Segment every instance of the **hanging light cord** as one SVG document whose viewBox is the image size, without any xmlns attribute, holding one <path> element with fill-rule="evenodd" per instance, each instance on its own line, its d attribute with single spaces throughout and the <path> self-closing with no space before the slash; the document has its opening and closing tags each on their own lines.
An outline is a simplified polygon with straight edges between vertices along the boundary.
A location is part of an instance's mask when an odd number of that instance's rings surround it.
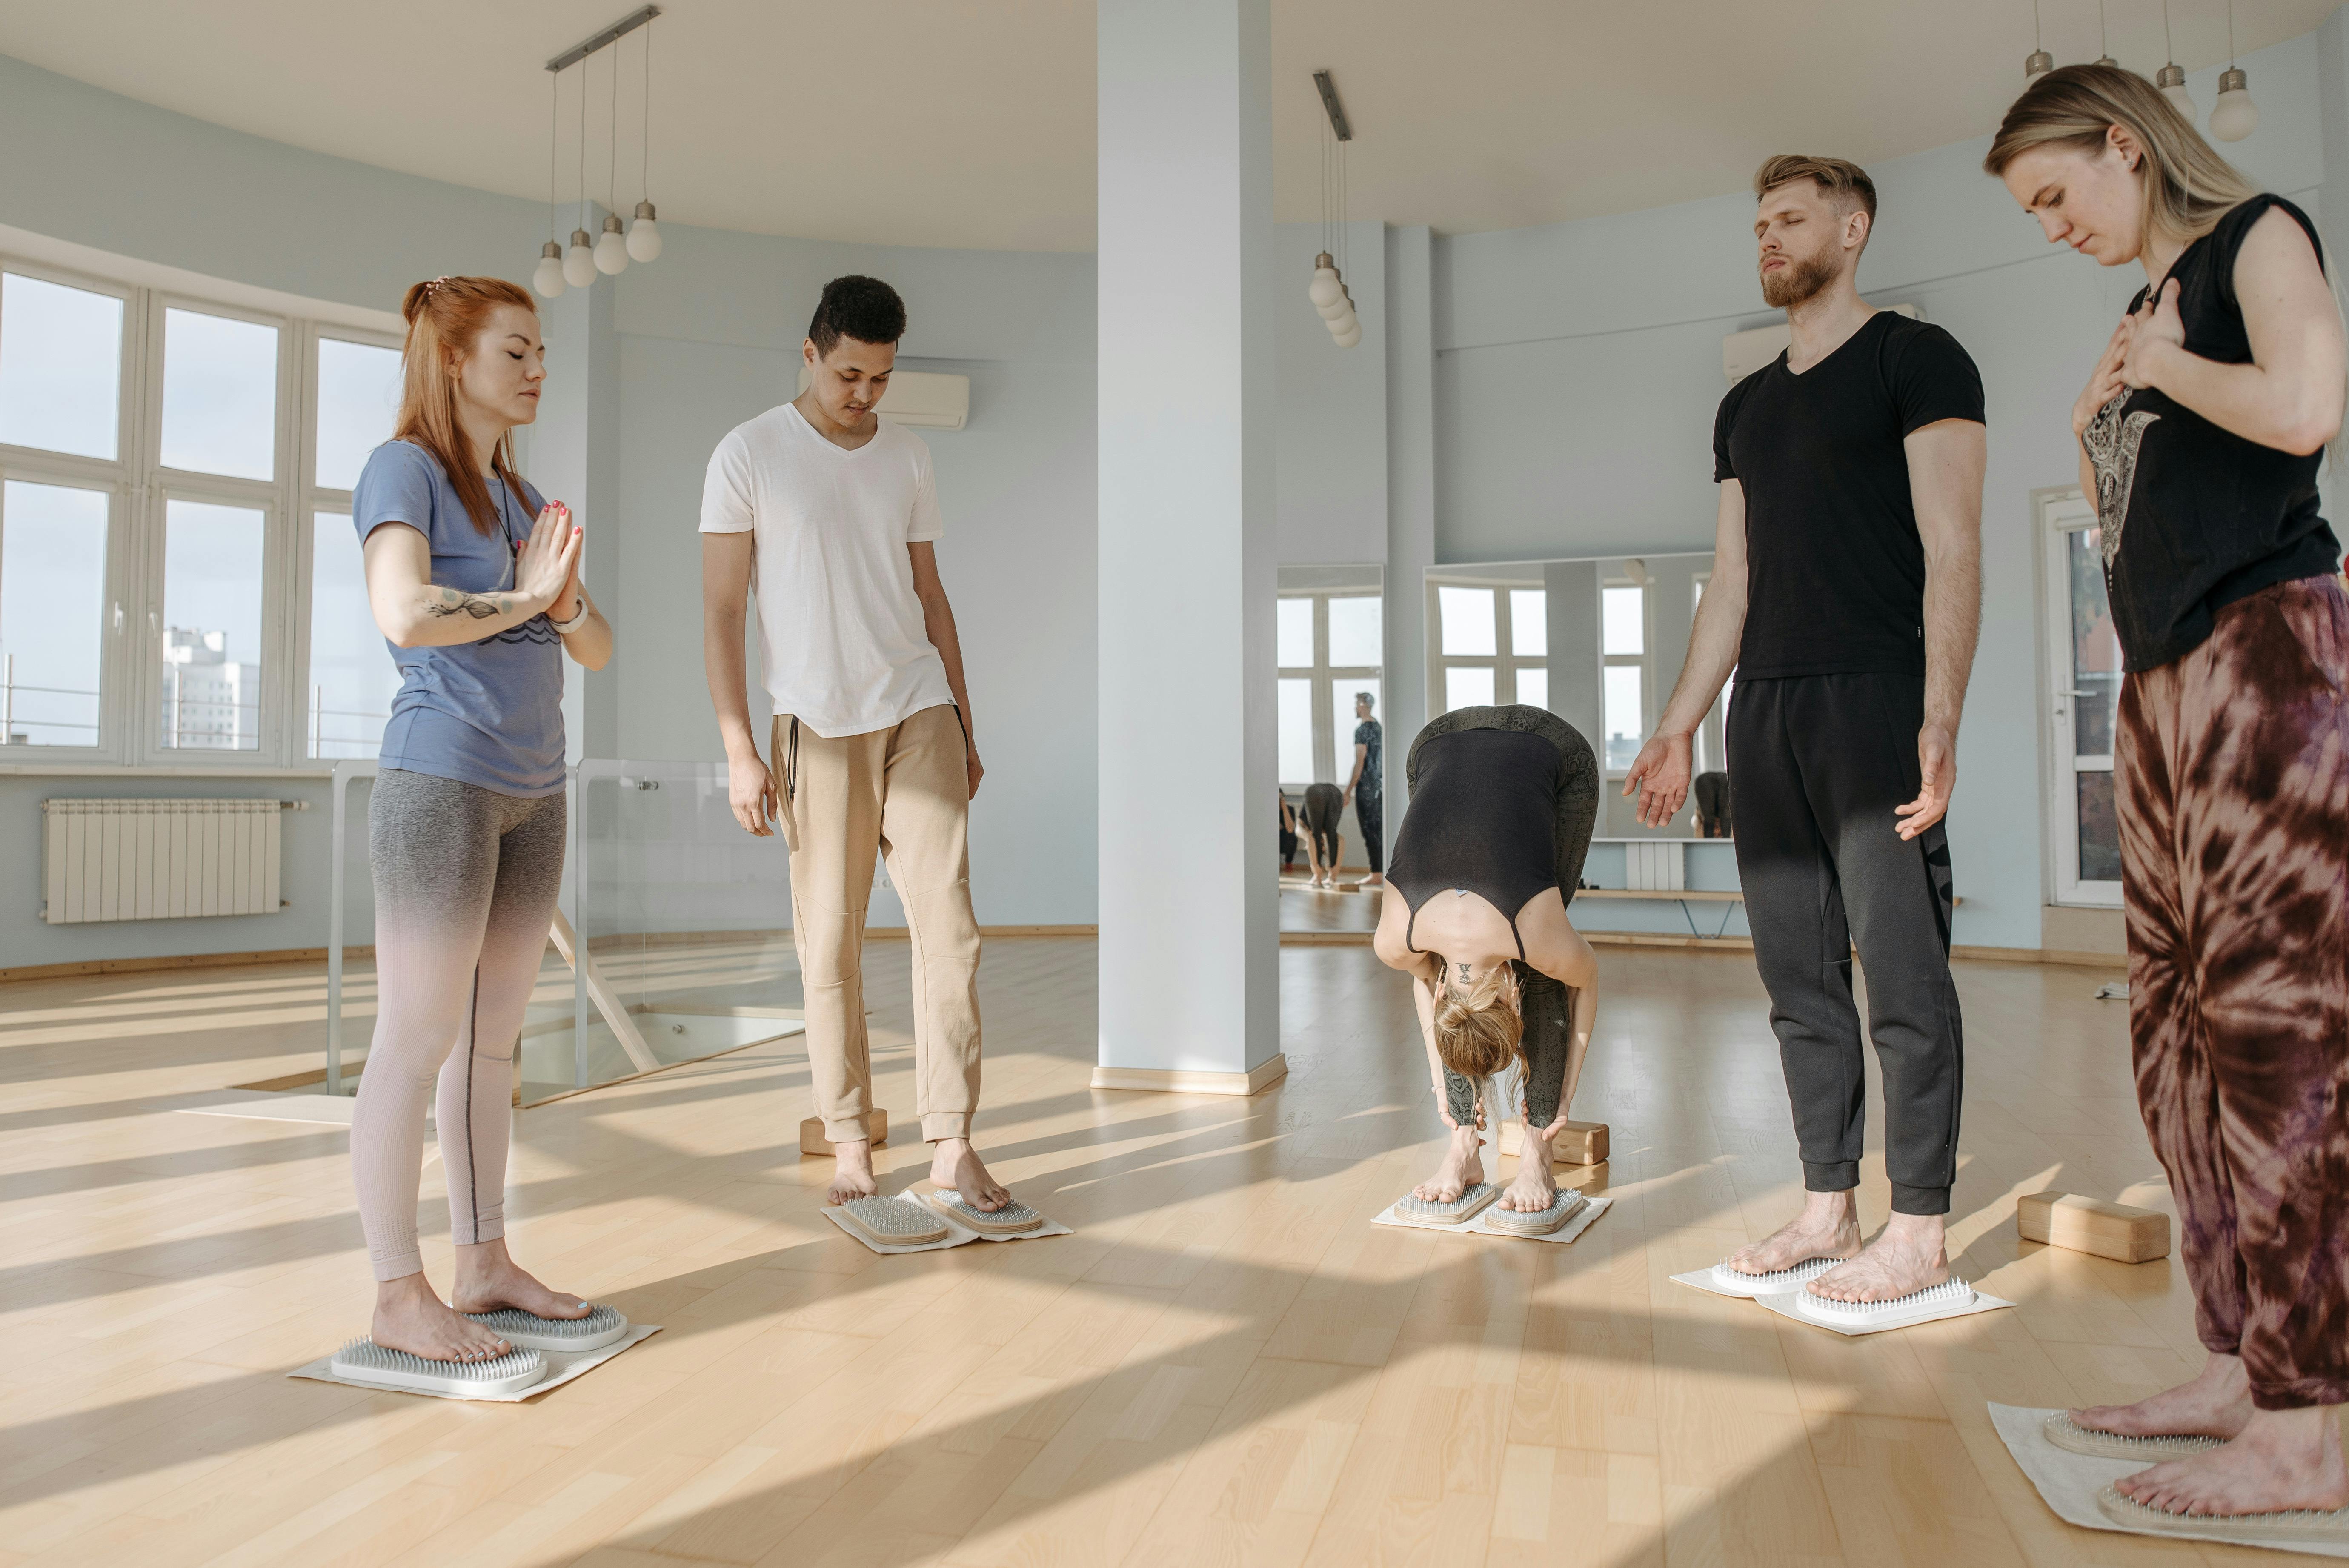
<svg viewBox="0 0 2349 1568">
<path fill-rule="evenodd" d="M 550 111 L 550 161 L 549 210 L 550 237 L 554 237 L 559 232 L 558 202 L 557 197 L 559 154 L 559 99 L 560 74 L 552 76 Z"/>
<path fill-rule="evenodd" d="M 2100 57 L 2110 57 L 2106 6 L 2106 0 L 2098 0 L 2099 16 Z"/>
<path fill-rule="evenodd" d="M 641 96 L 643 117 L 640 159 L 640 183 L 645 200 L 649 200 L 649 94 L 651 43 L 653 34 L 652 26 L 648 22 L 644 29 L 643 89 Z"/>
<path fill-rule="evenodd" d="M 611 90 L 609 155 L 607 160 L 607 211 L 616 213 L 617 109 L 617 72 L 619 64 L 616 44 L 609 71 Z"/>
<path fill-rule="evenodd" d="M 2235 44 L 2232 32 L 2233 0 L 2229 0 L 2228 8 L 2228 32 L 2230 49 L 2230 67 L 2234 68 L 2237 65 Z"/>
<path fill-rule="evenodd" d="M 2033 0 L 2034 33 L 2034 51 L 2044 51 L 2039 0 Z"/>
<path fill-rule="evenodd" d="M 580 214 L 577 228 L 584 231 L 587 221 L 588 196 L 585 181 L 585 119 L 586 66 L 582 62 L 582 88 L 580 96 L 579 170 L 578 181 Z"/>
<path fill-rule="evenodd" d="M 2171 37 L 2168 0 L 2163 0 L 2163 12 L 2165 30 L 2165 52 L 2168 62 L 2175 64 L 2174 44 Z"/>
</svg>

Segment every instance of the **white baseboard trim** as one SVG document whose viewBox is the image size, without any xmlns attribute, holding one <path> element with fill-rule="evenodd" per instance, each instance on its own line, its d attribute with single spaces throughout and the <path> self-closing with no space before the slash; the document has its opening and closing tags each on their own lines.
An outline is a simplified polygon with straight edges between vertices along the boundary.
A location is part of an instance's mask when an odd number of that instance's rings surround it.
<svg viewBox="0 0 2349 1568">
<path fill-rule="evenodd" d="M 1224 1072 L 1096 1067 L 1092 1074 L 1091 1088 L 1098 1089 L 1204 1094 L 1247 1097 L 1255 1095 L 1286 1077 L 1288 1069 L 1285 1055 L 1278 1053 L 1249 1072 Z"/>
</svg>

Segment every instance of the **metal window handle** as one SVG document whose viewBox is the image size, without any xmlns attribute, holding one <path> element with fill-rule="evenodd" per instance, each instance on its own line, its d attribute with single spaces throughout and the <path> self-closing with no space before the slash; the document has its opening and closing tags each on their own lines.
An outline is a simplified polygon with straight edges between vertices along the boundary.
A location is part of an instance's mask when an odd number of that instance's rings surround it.
<svg viewBox="0 0 2349 1568">
<path fill-rule="evenodd" d="M 119 635 L 124 631 L 126 620 L 125 613 L 121 603 L 118 601 L 113 603 L 112 618 L 114 633 Z"/>
</svg>

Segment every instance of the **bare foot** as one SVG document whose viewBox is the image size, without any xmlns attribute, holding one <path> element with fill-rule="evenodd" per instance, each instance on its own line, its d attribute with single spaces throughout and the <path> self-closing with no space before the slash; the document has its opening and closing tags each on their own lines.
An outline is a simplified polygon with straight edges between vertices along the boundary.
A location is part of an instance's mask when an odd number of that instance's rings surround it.
<svg viewBox="0 0 2349 1568">
<path fill-rule="evenodd" d="M 2084 1429 L 2131 1436 L 2206 1436 L 2230 1439 L 2242 1432 L 2255 1413 L 2242 1361 L 2238 1357 L 2211 1354 L 2201 1372 L 2189 1382 L 2129 1405 L 2089 1407 L 2068 1412 L 2075 1423 Z"/>
<path fill-rule="evenodd" d="M 504 1339 L 445 1305 L 429 1287 L 425 1275 L 419 1272 L 397 1280 L 379 1283 L 369 1336 L 377 1345 L 437 1361 L 479 1361 L 504 1355 L 511 1347 Z"/>
<path fill-rule="evenodd" d="M 1851 1261 L 1809 1282 L 1808 1291 L 1827 1299 L 1857 1303 L 1889 1301 L 1944 1282 L 1949 1278 L 1942 1217 L 1894 1214 L 1882 1233 Z"/>
<path fill-rule="evenodd" d="M 2327 1511 L 2349 1505 L 2349 1470 L 2345 1468 L 2333 1409 L 2324 1406 L 2292 1410 L 2255 1410 L 2238 1435 L 2220 1448 L 2150 1468 L 2116 1481 L 2116 1489 L 2137 1502 L 2171 1513 L 2219 1516 L 2296 1510 Z"/>
<path fill-rule="evenodd" d="M 1817 1258 L 1848 1259 L 1861 1249 L 1854 1201 L 1850 1192 L 1811 1192 L 1798 1216 L 1764 1239 L 1740 1249 L 1727 1261 L 1735 1272 L 1756 1274 L 1777 1273 Z"/>
<path fill-rule="evenodd" d="M 869 1139 L 834 1142 L 835 1171 L 827 1193 L 827 1202 L 837 1205 L 860 1198 L 878 1195 L 878 1189 L 871 1161 L 871 1144 Z"/>
<path fill-rule="evenodd" d="M 502 1237 L 481 1244 L 456 1246 L 457 1275 L 451 1301 L 458 1313 L 484 1313 L 509 1306 L 547 1319 L 574 1319 L 587 1315 L 593 1307 L 581 1297 L 550 1289 L 512 1261 Z"/>
<path fill-rule="evenodd" d="M 1525 1142 L 1517 1148 L 1517 1177 L 1496 1202 L 1496 1206 L 1526 1214 L 1546 1214 L 1557 1197 L 1557 1177 L 1550 1169 L 1550 1140 L 1536 1130 L 1530 1121 L 1520 1124 L 1525 1128 Z"/>
<path fill-rule="evenodd" d="M 994 1181 L 967 1139 L 950 1138 L 936 1140 L 930 1180 L 935 1189 L 957 1191 L 967 1207 L 989 1213 L 1006 1207 L 1011 1201 L 1009 1191 Z"/>
<path fill-rule="evenodd" d="M 1434 1176 L 1413 1188 L 1413 1195 L 1426 1202 L 1446 1203 L 1457 1201 L 1468 1187 L 1481 1183 L 1485 1179 L 1481 1158 L 1481 1140 L 1475 1130 L 1472 1127 L 1454 1130 L 1444 1158 Z"/>
</svg>

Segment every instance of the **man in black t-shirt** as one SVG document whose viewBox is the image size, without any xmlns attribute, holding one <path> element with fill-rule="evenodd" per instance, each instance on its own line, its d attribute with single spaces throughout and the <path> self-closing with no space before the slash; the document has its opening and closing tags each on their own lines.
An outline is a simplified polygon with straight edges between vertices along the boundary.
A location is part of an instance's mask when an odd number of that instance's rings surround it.
<svg viewBox="0 0 2349 1568">
<path fill-rule="evenodd" d="M 1353 806 L 1364 837 L 1369 872 L 1361 884 L 1367 890 L 1381 885 L 1383 868 L 1382 770 L 1382 725 L 1373 717 L 1376 698 L 1372 692 L 1361 691 L 1355 694 L 1354 767 L 1344 795 Z"/>
<path fill-rule="evenodd" d="M 1955 740 L 1980 619 L 1979 521 L 1986 447 L 1982 392 L 1973 362 L 1946 332 L 1862 303 L 1854 273 L 1875 219 L 1875 189 L 1863 170 L 1841 160 L 1784 156 L 1765 161 L 1755 179 L 1760 280 L 1766 303 L 1788 310 L 1790 350 L 1728 392 L 1713 436 L 1720 508 L 1715 562 L 1678 686 L 1626 779 L 1645 824 L 1664 826 L 1689 793 L 1692 737 L 1734 666 L 1737 684 L 1725 732 L 1740 874 L 1794 1112 L 1808 1199 L 1801 1216 L 1730 1260 L 1744 1273 L 1770 1274 L 1817 1258 L 1851 1259 L 1807 1285 L 1819 1295 L 1857 1301 L 1899 1298 L 1949 1277 L 1942 1232 L 1955 1167 L 1962 1071 L 1959 1006 L 1947 965 L 1953 896 L 1943 818 L 1955 779 Z M 1864 1130 L 1864 1057 L 1851 982 L 1853 944 L 1868 974 L 1871 1034 L 1884 1076 L 1892 1221 L 1863 1251 L 1854 1200 Z"/>
</svg>

